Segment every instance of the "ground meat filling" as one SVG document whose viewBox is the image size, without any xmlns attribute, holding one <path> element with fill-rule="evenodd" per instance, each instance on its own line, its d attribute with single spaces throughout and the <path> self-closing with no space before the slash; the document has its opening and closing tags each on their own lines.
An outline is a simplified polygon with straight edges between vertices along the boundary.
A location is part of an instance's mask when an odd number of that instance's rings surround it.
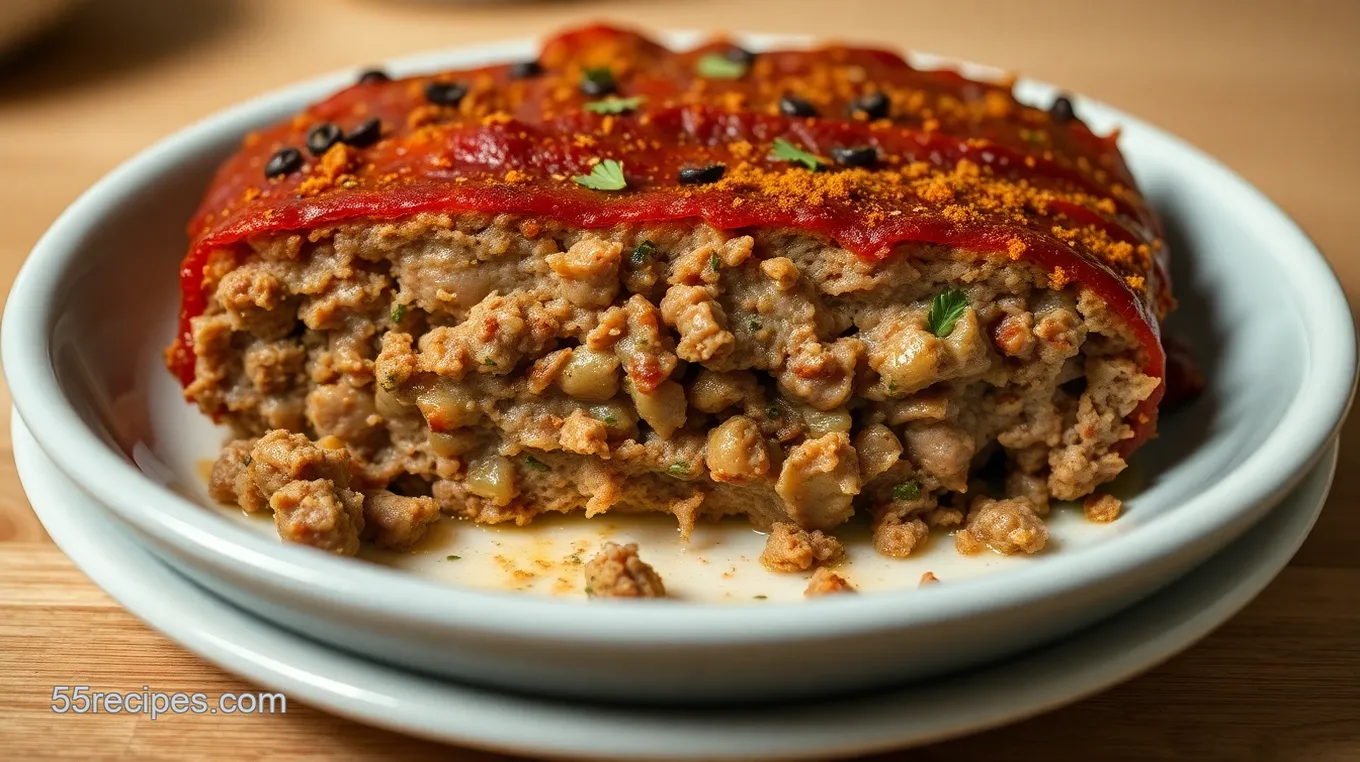
<svg viewBox="0 0 1360 762">
<path fill-rule="evenodd" d="M 209 493 L 219 501 L 238 504 L 246 512 L 272 511 L 279 536 L 285 540 L 315 547 L 340 555 L 351 556 L 358 552 L 366 515 L 364 495 L 350 489 L 352 460 L 344 447 L 322 447 L 302 435 L 274 429 L 255 441 L 238 440 L 227 445 L 211 471 Z M 380 524 L 377 530 L 380 534 L 386 531 Z"/>
<path fill-rule="evenodd" d="M 641 560 L 638 554 L 638 544 L 632 543 L 622 546 L 612 542 L 606 542 L 598 554 L 588 561 L 584 567 L 587 594 L 592 597 L 625 598 L 659 598 L 667 596 L 662 579 L 651 566 Z"/>
<path fill-rule="evenodd" d="M 250 511 L 272 510 L 270 499 L 289 482 L 329 479 L 338 491 L 330 503 L 319 495 L 293 514 L 345 510 L 347 489 L 364 491 L 372 502 L 350 526 L 384 547 L 410 547 L 433 518 L 433 509 L 485 523 L 525 523 L 544 512 L 662 511 L 676 516 L 686 536 L 697 520 L 744 514 L 760 529 L 788 523 L 806 531 L 830 531 L 858 512 L 869 515 L 880 552 L 904 557 L 923 545 L 932 527 L 960 525 L 970 478 L 987 459 L 1004 461 L 1007 507 L 971 510 L 966 529 L 981 546 L 1034 552 L 1050 499 L 1080 499 L 1125 468 L 1118 446 L 1134 433 L 1125 419 L 1160 383 L 1140 372 L 1143 358 L 1127 327 L 1094 295 L 1073 283 L 1054 291 L 1047 273 L 1008 258 L 921 244 L 906 245 L 882 262 L 868 262 L 817 236 L 786 230 L 731 231 L 675 223 L 584 231 L 506 216 L 420 214 L 403 220 L 353 223 L 300 235 L 265 236 L 213 257 L 204 275 L 210 306 L 192 325 L 198 356 L 189 398 L 258 442 L 229 444 L 213 473 L 212 495 Z M 927 318 L 933 297 L 954 288 L 968 304 L 950 331 L 935 335 Z M 332 475 L 339 450 L 294 445 L 276 428 L 345 448 L 355 485 Z M 1013 540 L 997 540 L 1002 513 L 1013 518 Z"/>
<path fill-rule="evenodd" d="M 364 528 L 361 538 L 371 541 L 378 547 L 391 550 L 406 550 L 416 545 L 424 536 L 429 526 L 440 518 L 441 512 L 436 502 L 428 496 L 411 497 L 398 495 L 386 490 L 375 490 L 365 494 L 363 504 Z"/>
</svg>

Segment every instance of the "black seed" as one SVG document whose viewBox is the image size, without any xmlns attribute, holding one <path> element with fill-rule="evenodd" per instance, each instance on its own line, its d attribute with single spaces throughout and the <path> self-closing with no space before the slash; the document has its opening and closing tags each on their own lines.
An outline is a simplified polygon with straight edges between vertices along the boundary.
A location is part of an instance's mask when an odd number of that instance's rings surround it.
<svg viewBox="0 0 1360 762">
<path fill-rule="evenodd" d="M 695 168 L 681 168 L 678 173 L 678 180 L 680 184 L 707 184 L 717 182 L 723 177 L 726 167 L 721 163 L 707 166 Z"/>
<path fill-rule="evenodd" d="M 805 100 L 789 95 L 785 95 L 780 99 L 779 106 L 781 112 L 785 115 L 799 117 L 814 117 L 818 115 L 818 112 L 814 106 Z"/>
<path fill-rule="evenodd" d="M 301 152 L 294 148 L 288 147 L 275 152 L 266 164 L 264 172 L 267 178 L 273 178 L 289 174 L 301 168 L 303 164 L 303 158 Z"/>
<path fill-rule="evenodd" d="M 726 59 L 738 63 L 748 66 L 754 62 L 755 58 L 755 54 L 738 46 L 732 45 L 723 54 Z"/>
<path fill-rule="evenodd" d="M 348 145 L 361 148 L 370 145 L 378 140 L 381 136 L 381 120 L 375 117 L 364 121 L 341 138 Z"/>
<path fill-rule="evenodd" d="M 386 82 L 391 80 L 390 76 L 385 72 L 379 69 L 371 69 L 362 72 L 357 80 L 358 84 L 368 84 Z"/>
<path fill-rule="evenodd" d="M 467 89 L 465 85 L 459 83 L 432 81 L 425 86 L 424 92 L 428 101 L 436 105 L 449 106 L 457 106 L 467 94 Z"/>
<path fill-rule="evenodd" d="M 867 167 L 876 164 L 878 160 L 878 152 L 874 147 L 868 146 L 858 147 L 833 147 L 831 153 L 834 160 L 841 165 L 849 167 Z"/>
<path fill-rule="evenodd" d="M 309 151 L 315 156 L 321 156 L 330 148 L 342 139 L 343 135 L 342 130 L 332 122 L 321 122 L 311 128 L 306 137 L 306 144 Z"/>
<path fill-rule="evenodd" d="M 1067 96 L 1060 95 L 1054 101 L 1049 111 L 1051 118 L 1057 123 L 1066 123 L 1071 121 L 1075 118 L 1075 114 L 1072 102 Z"/>
<path fill-rule="evenodd" d="M 869 119 L 873 120 L 885 118 L 889 115 L 890 107 L 890 100 L 882 92 L 875 92 L 865 94 L 851 103 L 850 108 L 851 114 L 862 113 Z"/>
<path fill-rule="evenodd" d="M 607 68 L 587 69 L 583 72 L 579 87 L 582 93 L 595 97 L 605 96 L 615 92 L 618 87 L 611 70 Z"/>
<path fill-rule="evenodd" d="M 543 70 L 541 64 L 536 60 L 513 63 L 509 68 L 508 72 L 510 79 L 525 79 L 539 76 Z"/>
</svg>

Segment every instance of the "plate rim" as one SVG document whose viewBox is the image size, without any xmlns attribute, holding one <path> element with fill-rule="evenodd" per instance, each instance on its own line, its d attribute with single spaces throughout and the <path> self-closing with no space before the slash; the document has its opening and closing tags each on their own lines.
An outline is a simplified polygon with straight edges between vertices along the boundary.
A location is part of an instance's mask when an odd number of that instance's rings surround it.
<svg viewBox="0 0 1360 762">
<path fill-rule="evenodd" d="M 911 591 L 912 605 L 894 606 L 893 592 L 821 601 L 826 616 L 808 622 L 797 602 L 744 607 L 662 601 L 597 601 L 587 609 L 571 602 L 452 587 L 393 570 L 362 566 L 312 551 L 273 543 L 237 527 L 158 484 L 105 445 L 63 397 L 49 355 L 51 331 L 60 315 L 57 294 L 65 273 L 78 263 L 83 234 L 127 193 L 200 152 L 204 144 L 278 116 L 348 81 L 354 74 L 348 70 L 302 81 L 223 110 L 153 145 L 104 177 L 67 209 L 38 243 L 15 281 L 3 320 L 3 361 L 17 407 L 26 418 L 45 422 L 34 437 L 59 468 L 80 485 L 118 484 L 102 498 L 120 517 L 174 546 L 234 567 L 235 572 L 258 584 L 333 598 L 341 591 L 344 610 L 442 627 L 453 626 L 508 636 L 525 636 L 549 626 L 561 642 L 616 643 L 646 637 L 669 643 L 775 642 L 900 628 L 973 616 L 999 606 L 1055 596 L 1096 580 L 1109 579 L 1177 553 L 1216 532 L 1240 533 L 1307 472 L 1344 419 L 1355 385 L 1355 332 L 1348 304 L 1326 260 L 1298 226 L 1256 188 L 1216 160 L 1181 139 L 1132 116 L 1089 99 L 1078 99 L 1084 111 L 1117 115 L 1126 130 L 1152 133 L 1217 181 L 1234 200 L 1252 210 L 1251 224 L 1266 236 L 1287 242 L 1293 257 L 1285 272 L 1310 299 L 1295 302 L 1322 352 L 1312 352 L 1301 390 L 1275 429 L 1234 473 L 1188 501 L 1200 505 L 1149 521 L 1144 531 L 1117 536 L 1092 548 L 1076 549 L 1032 567 L 953 584 L 947 596 L 936 589 Z M 462 46 L 398 58 L 386 65 L 399 72 L 506 57 L 533 48 L 534 40 L 519 39 Z M 749 36 L 741 39 L 754 47 L 793 38 L 783 36 Z M 657 34 L 672 42 L 685 39 L 685 33 Z M 475 622 L 458 612 L 477 610 Z M 1057 89 L 1028 79 L 1030 87 Z"/>
</svg>

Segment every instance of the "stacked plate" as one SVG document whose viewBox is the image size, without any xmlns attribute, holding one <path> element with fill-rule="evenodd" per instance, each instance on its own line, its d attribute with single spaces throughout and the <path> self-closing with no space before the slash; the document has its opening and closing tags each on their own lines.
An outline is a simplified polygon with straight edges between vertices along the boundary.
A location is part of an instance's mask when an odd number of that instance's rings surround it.
<svg viewBox="0 0 1360 762">
<path fill-rule="evenodd" d="M 1160 439 L 1139 452 L 1124 485 L 1126 513 L 1109 527 L 1057 526 L 1055 548 L 1025 562 L 972 564 L 938 554 L 925 560 L 945 583 L 916 590 L 916 567 L 882 567 L 883 590 L 808 603 L 781 601 L 782 591 L 719 602 L 669 601 L 589 602 L 480 588 L 288 546 L 204 503 L 200 462 L 212 457 L 223 436 L 183 402 L 158 357 L 174 332 L 183 222 L 215 166 L 249 129 L 283 117 L 349 81 L 340 73 L 246 103 L 161 142 L 102 180 L 66 212 L 37 246 L 11 292 L 3 329 L 4 366 L 16 401 L 15 448 L 25 487 L 50 534 L 93 579 L 140 617 L 196 653 L 261 684 L 357 719 L 432 738 L 546 756 L 694 759 L 822 758 L 932 740 L 1023 717 L 1101 689 L 1165 659 L 1221 623 L 1268 583 L 1304 539 L 1326 495 L 1335 463 L 1335 433 L 1350 401 L 1355 377 L 1355 333 L 1345 298 L 1320 253 L 1287 217 L 1242 179 L 1174 137 L 1098 103 L 1081 101 L 1082 114 L 1099 132 L 1118 124 L 1132 169 L 1168 222 L 1180 308 L 1167 327 L 1196 347 L 1209 384 L 1202 399 L 1164 418 Z M 527 41 L 423 56 L 391 64 L 398 73 L 529 56 L 534 46 Z M 746 530 L 719 524 L 709 552 L 735 567 L 752 540 Z M 1022 82 L 1020 96 L 1046 102 L 1053 89 Z M 684 587 L 685 568 L 679 554 L 664 574 Z"/>
</svg>

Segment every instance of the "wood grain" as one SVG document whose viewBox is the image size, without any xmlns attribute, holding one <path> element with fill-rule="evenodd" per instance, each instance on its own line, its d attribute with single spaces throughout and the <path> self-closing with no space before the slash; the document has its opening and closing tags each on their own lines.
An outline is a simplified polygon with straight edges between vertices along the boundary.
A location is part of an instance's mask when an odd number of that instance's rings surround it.
<svg viewBox="0 0 1360 762">
<path fill-rule="evenodd" d="M 429 48 L 546 32 L 566 24 L 609 17 L 648 27 L 709 27 L 803 33 L 888 43 L 991 63 L 1064 85 L 1138 114 L 1207 149 L 1264 190 L 1302 225 L 1328 256 L 1354 302 L 1360 291 L 1353 178 L 1360 162 L 1360 5 L 1347 0 L 1300 2 L 1121 0 L 904 2 L 785 0 L 659 0 L 468 4 L 330 0 L 93 0 L 58 33 L 0 65 L 0 278 L 6 290 L 34 241 L 67 204 L 106 171 L 165 134 L 242 98 L 309 75 Z M 1240 616 L 1190 651 L 1135 681 L 1073 706 L 1000 730 L 879 759 L 962 760 L 1360 760 L 1360 477 L 1360 431 L 1354 420 L 1345 425 L 1337 484 L 1318 527 L 1285 573 Z M 238 717 L 57 716 L 49 710 L 52 684 L 86 683 L 109 690 L 243 691 L 250 686 L 191 656 L 126 613 L 81 575 L 49 541 L 21 492 L 8 442 L 9 391 L 0 386 L 0 758 L 139 758 L 505 759 L 491 754 L 437 746 L 361 726 L 293 702 L 287 715 Z"/>
</svg>

